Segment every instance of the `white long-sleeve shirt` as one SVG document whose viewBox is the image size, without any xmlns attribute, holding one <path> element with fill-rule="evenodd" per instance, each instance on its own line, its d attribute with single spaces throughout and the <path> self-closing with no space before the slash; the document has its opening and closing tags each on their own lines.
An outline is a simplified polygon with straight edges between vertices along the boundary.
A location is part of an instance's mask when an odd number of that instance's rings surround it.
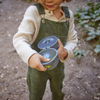
<svg viewBox="0 0 100 100">
<path fill-rule="evenodd" d="M 13 44 L 17 52 L 22 59 L 27 65 L 28 63 L 28 61 L 32 54 L 33 55 L 35 53 L 37 53 L 37 51 L 33 50 L 31 47 L 31 45 L 35 40 L 38 34 L 40 25 L 41 17 L 44 15 L 39 15 L 38 11 L 36 7 L 36 6 L 33 5 L 33 6 L 28 7 L 28 8 L 25 13 L 24 16 L 24 17 L 18 29 L 18 32 L 14 35 L 13 40 Z M 59 61 L 64 62 L 68 59 L 72 57 L 73 57 L 73 51 L 74 49 L 77 45 L 77 34 L 75 30 L 74 29 L 74 19 L 73 14 L 71 10 L 69 10 L 70 14 L 69 25 L 70 25 L 68 35 L 68 39 L 66 41 L 66 46 L 65 44 L 64 48 L 67 49 L 68 53 L 68 57 L 66 59 L 62 59 Z M 63 11 L 62 10 L 63 16 L 59 19 L 58 19 L 54 16 L 52 11 L 46 10 L 45 11 L 45 18 L 50 20 L 58 22 L 62 22 L 66 21 L 65 15 Z"/>
</svg>

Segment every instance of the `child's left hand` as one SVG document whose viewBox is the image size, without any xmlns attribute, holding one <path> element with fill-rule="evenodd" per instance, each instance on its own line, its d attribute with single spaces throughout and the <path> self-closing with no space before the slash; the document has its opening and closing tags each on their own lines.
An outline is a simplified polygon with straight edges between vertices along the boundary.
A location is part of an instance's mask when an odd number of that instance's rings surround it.
<svg viewBox="0 0 100 100">
<path fill-rule="evenodd" d="M 59 38 L 58 41 L 59 47 L 57 51 L 58 53 L 59 59 L 66 58 L 68 56 L 68 52 L 67 51 L 64 47 L 61 41 L 60 40 Z"/>
</svg>

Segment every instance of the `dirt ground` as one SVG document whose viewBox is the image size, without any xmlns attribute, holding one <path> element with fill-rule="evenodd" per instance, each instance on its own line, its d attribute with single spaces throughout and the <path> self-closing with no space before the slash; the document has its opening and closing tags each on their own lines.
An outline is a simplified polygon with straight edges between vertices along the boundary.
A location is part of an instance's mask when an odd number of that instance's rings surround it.
<svg viewBox="0 0 100 100">
<path fill-rule="evenodd" d="M 23 17 L 23 15 L 28 6 L 32 5 L 32 3 L 30 4 L 24 2 L 20 0 L 0 0 L 0 100 L 29 100 L 28 97 L 28 88 L 26 82 L 27 69 L 27 65 L 23 63 L 23 62 L 16 52 L 13 46 L 12 41 L 13 36 L 17 31 L 17 29 Z M 92 50 L 93 49 L 89 50 L 87 48 L 89 45 L 85 40 L 81 38 L 82 31 L 75 27 L 78 33 L 78 37 L 79 41 L 78 44 L 78 48 L 82 49 L 83 50 L 88 51 L 88 54 L 84 56 L 79 60 L 78 60 L 75 58 L 69 59 L 65 64 L 65 75 L 63 91 L 65 93 L 65 97 L 64 100 L 100 100 L 100 56 L 95 55 L 92 51 Z M 71 10 L 75 13 L 77 7 L 82 7 L 86 5 L 86 3 L 91 1 L 93 0 L 73 0 L 69 3 L 63 5 L 68 5 Z M 43 100 L 51 100 L 51 94 L 49 86 L 49 82 L 48 80 L 46 90 L 44 95 Z"/>
</svg>

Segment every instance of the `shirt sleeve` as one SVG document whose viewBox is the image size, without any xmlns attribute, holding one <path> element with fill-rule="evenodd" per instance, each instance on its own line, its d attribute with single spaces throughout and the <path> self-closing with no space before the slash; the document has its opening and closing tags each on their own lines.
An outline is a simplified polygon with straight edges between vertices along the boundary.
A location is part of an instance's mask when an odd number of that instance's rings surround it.
<svg viewBox="0 0 100 100">
<path fill-rule="evenodd" d="M 26 11 L 24 15 L 24 17 L 18 29 L 18 32 L 14 35 L 13 40 L 13 44 L 17 52 L 22 59 L 26 64 L 28 64 L 28 60 L 32 54 L 33 55 L 34 53 L 38 53 L 36 51 L 31 48 L 31 43 L 30 42 L 32 39 L 35 32 L 35 23 L 36 21 L 34 17 L 33 10 L 34 12 L 34 7 L 32 6 L 30 6 Z"/>
<path fill-rule="evenodd" d="M 70 24 L 69 29 L 68 36 L 66 44 L 64 47 L 68 52 L 68 55 L 66 59 L 60 59 L 61 62 L 64 62 L 70 58 L 72 58 L 74 56 L 73 52 L 75 48 L 77 45 L 78 40 L 77 37 L 77 33 L 74 28 L 75 28 L 74 22 L 74 18 L 73 13 L 70 9 L 70 13 L 69 26 Z"/>
</svg>

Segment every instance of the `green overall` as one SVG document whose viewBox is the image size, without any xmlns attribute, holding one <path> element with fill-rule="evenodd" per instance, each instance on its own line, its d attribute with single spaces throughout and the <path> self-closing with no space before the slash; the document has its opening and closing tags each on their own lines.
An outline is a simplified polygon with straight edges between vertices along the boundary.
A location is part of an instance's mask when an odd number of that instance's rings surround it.
<svg viewBox="0 0 100 100">
<path fill-rule="evenodd" d="M 62 89 L 63 85 L 62 84 L 64 77 L 64 64 L 59 61 L 59 62 L 56 68 L 52 69 L 53 70 L 48 70 L 44 72 L 45 71 L 38 71 L 37 69 L 33 69 L 30 67 L 28 67 L 27 80 L 28 87 L 29 89 L 29 100 L 42 100 L 43 95 L 45 90 L 47 80 L 49 79 L 50 83 L 50 87 L 52 94 L 52 100 L 63 100 L 64 96 L 64 93 L 62 93 Z M 53 21 L 43 18 L 41 18 L 40 29 L 37 37 L 35 41 L 35 42 L 30 46 L 34 49 L 39 52 L 40 51 L 37 46 L 37 45 L 41 39 L 42 39 L 48 36 L 54 36 L 58 37 L 61 41 L 63 45 L 65 45 L 66 41 L 69 28 L 69 23 L 67 19 L 65 22 L 57 22 Z M 39 3 L 34 5 L 37 7 L 39 14 L 44 14 L 45 16 L 45 12 L 43 6 Z M 70 18 L 68 8 L 66 7 L 62 7 L 63 10 L 65 14 L 66 18 L 66 19 Z"/>
</svg>

